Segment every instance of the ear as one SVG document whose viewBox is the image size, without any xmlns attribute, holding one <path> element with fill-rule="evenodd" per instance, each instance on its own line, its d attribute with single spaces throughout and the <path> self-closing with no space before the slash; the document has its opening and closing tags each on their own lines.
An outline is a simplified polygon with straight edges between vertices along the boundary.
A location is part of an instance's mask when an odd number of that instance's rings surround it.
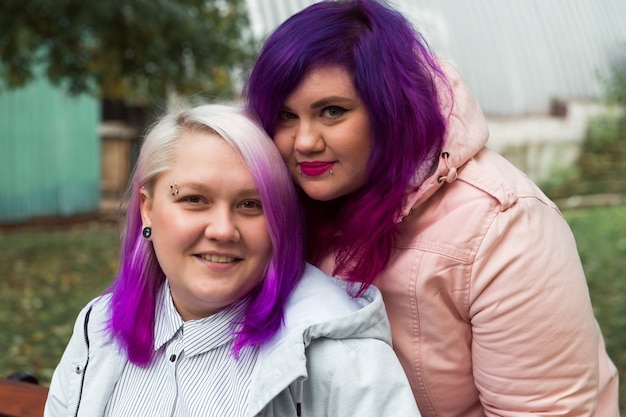
<svg viewBox="0 0 626 417">
<path fill-rule="evenodd" d="M 143 187 L 139 189 L 140 197 L 140 208 L 143 226 L 151 226 L 152 222 L 151 219 L 153 204 L 153 199 L 150 192 L 145 188 Z"/>
</svg>

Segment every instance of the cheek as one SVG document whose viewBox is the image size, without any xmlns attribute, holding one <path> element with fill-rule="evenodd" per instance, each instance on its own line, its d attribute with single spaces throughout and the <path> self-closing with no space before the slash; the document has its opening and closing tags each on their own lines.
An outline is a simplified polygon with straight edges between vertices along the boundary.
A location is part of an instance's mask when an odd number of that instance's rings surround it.
<svg viewBox="0 0 626 417">
<path fill-rule="evenodd" d="M 161 211 L 153 217 L 153 240 L 161 245 L 166 247 L 183 246 L 193 243 L 204 231 L 203 226 L 192 217 L 183 215 L 173 210 L 169 211 Z"/>
<path fill-rule="evenodd" d="M 256 231 L 256 236 L 255 243 L 258 248 L 260 252 L 268 254 L 268 257 L 272 249 L 272 245 L 270 236 L 266 224 L 258 227 Z"/>
<path fill-rule="evenodd" d="M 349 148 L 353 150 L 356 159 L 355 161 L 358 165 L 364 169 L 366 168 L 370 159 L 371 155 L 372 144 L 371 131 L 367 127 L 363 127 L 358 130 L 355 129 L 356 134 L 354 137 L 354 141 L 350 144 Z"/>
<path fill-rule="evenodd" d="M 245 226 L 248 231 L 247 239 L 249 247 L 254 249 L 256 256 L 261 260 L 268 261 L 271 255 L 272 249 L 272 242 L 264 220 L 263 223 L 249 224 Z"/>
<path fill-rule="evenodd" d="M 279 152 L 284 161 L 287 162 L 292 154 L 294 146 L 294 140 L 288 132 L 282 132 L 278 131 L 273 137 L 273 141 Z"/>
</svg>

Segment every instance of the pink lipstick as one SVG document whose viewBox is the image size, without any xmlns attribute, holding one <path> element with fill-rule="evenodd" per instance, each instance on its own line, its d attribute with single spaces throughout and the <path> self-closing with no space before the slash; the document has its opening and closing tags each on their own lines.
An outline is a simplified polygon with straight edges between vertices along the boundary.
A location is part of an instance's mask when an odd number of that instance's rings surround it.
<svg viewBox="0 0 626 417">
<path fill-rule="evenodd" d="M 298 165 L 300 165 L 300 170 L 304 175 L 311 176 L 319 176 L 331 170 L 331 169 L 335 162 L 328 162 L 314 161 L 312 162 L 302 162 Z"/>
</svg>

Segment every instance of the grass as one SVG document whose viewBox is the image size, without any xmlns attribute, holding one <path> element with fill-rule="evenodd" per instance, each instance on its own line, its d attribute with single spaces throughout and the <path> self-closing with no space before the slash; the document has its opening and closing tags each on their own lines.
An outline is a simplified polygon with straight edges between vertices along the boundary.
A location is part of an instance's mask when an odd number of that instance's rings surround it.
<svg viewBox="0 0 626 417">
<path fill-rule="evenodd" d="M 577 241 L 578 248 L 585 270 L 595 314 L 602 329 L 607 349 L 610 356 L 618 368 L 620 380 L 620 409 L 622 415 L 626 415 L 626 206 L 606 208 L 596 208 L 566 212 L 565 216 L 571 226 Z"/>
<path fill-rule="evenodd" d="M 56 364 L 60 358 L 72 332 L 75 317 L 84 305 L 108 286 L 115 274 L 117 267 L 117 229 L 111 226 L 103 227 L 97 223 L 77 230 L 34 232 L 13 232 L 0 235 L 0 353 L 0 375 L 5 376 L 12 372 L 25 370 L 35 375 L 44 385 L 48 384 Z"/>
<path fill-rule="evenodd" d="M 27 370 L 37 377 L 46 386 L 70 336 L 75 318 L 81 308 L 109 285 L 116 272 L 118 244 L 116 227 L 92 223 L 77 229 L 58 231 L 14 231 L 0 234 L 0 350 L 0 376 L 19 370 Z M 626 206 L 571 211 L 564 213 L 577 239 L 579 250 L 585 269 L 596 316 L 602 328 L 609 353 L 620 371 L 620 379 L 626 382 Z M 622 414 L 626 414 L 626 383 L 621 386 L 620 405 Z"/>
</svg>

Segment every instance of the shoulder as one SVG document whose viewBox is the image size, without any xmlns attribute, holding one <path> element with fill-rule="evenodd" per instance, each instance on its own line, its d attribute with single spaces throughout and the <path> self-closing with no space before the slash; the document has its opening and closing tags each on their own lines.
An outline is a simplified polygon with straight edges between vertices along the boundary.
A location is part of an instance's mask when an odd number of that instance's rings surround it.
<svg viewBox="0 0 626 417">
<path fill-rule="evenodd" d="M 97 348 L 109 345 L 114 343 L 113 337 L 108 330 L 108 325 L 110 314 L 110 295 L 106 294 L 95 298 L 83 307 L 77 316 L 74 324 L 73 333 L 68 348 L 75 352 L 79 356 L 84 356 L 83 352 L 86 348 L 85 340 L 88 340 L 91 348 Z"/>
<path fill-rule="evenodd" d="M 502 206 L 503 211 L 514 205 L 520 198 L 534 198 L 550 208 L 556 208 L 555 204 L 550 200 L 528 176 L 504 157 L 488 148 L 484 148 L 462 168 L 460 176 L 463 181 L 478 188 L 497 200 Z"/>
<path fill-rule="evenodd" d="M 288 322 L 295 323 L 304 320 L 310 323 L 329 320 L 349 314 L 359 309 L 359 305 L 348 293 L 345 287 L 340 281 L 329 276 L 314 266 L 307 264 L 303 275 L 287 302 L 285 315 Z"/>
<path fill-rule="evenodd" d="M 76 408 L 79 398 L 84 375 L 98 380 L 99 386 L 106 382 L 100 370 L 105 368 L 113 372 L 118 372 L 123 364 L 122 357 L 118 354 L 119 350 L 109 333 L 105 332 L 108 316 L 109 296 L 101 296 L 88 303 L 79 313 L 75 322 L 73 333 L 52 377 L 46 409 L 46 415 L 60 415 L 62 410 L 72 410 Z M 89 362 L 89 372 L 85 371 Z"/>
<path fill-rule="evenodd" d="M 380 339 L 386 342 L 390 340 L 389 324 L 380 291 L 372 285 L 361 295 L 357 297 L 356 292 L 357 288 L 351 288 L 349 283 L 343 280 L 332 278 L 313 266 L 307 265 L 306 271 L 302 280 L 294 291 L 287 304 L 285 314 L 285 329 L 287 333 L 297 333 L 303 335 L 305 342 L 324 337 L 333 339 L 372 338 Z"/>
<path fill-rule="evenodd" d="M 317 339 L 307 349 L 307 368 L 309 385 L 305 385 L 304 399 L 309 398 L 315 405 L 326 401 L 330 415 L 392 416 L 418 416 L 419 414 L 407 377 L 390 345 L 380 340 L 368 338 L 360 339 L 335 340 L 331 339 Z"/>
<path fill-rule="evenodd" d="M 368 378 L 377 371 L 387 369 L 387 365 L 393 365 L 397 360 L 391 347 L 382 341 L 374 339 L 340 339 L 319 338 L 313 340 L 306 350 L 307 370 L 311 381 L 327 381 L 328 385 L 335 381 L 340 381 L 342 385 L 347 378 L 353 383 Z"/>
<path fill-rule="evenodd" d="M 95 298 L 85 305 L 78 314 L 75 324 L 75 332 L 78 330 L 84 330 L 86 325 L 90 329 L 97 329 L 101 330 L 106 327 L 109 318 L 110 294 L 105 294 Z"/>
<path fill-rule="evenodd" d="M 390 344 L 381 339 L 365 337 L 367 338 L 347 338 L 343 339 L 321 338 L 314 339 L 307 348 L 307 357 L 308 361 L 316 366 L 318 370 L 324 370 L 327 372 L 335 372 L 343 366 L 353 367 L 355 365 L 363 366 L 369 369 L 373 369 L 373 364 L 368 363 L 373 357 L 383 361 L 396 362 L 397 358 Z"/>
<path fill-rule="evenodd" d="M 408 216 L 399 225 L 401 245 L 412 247 L 416 245 L 427 251 L 438 251 L 447 256 L 469 262 L 474 258 L 477 249 L 484 243 L 483 237 L 492 229 L 494 223 L 503 228 L 516 227 L 518 217 L 530 216 L 548 222 L 562 217 L 557 207 L 527 176 L 503 157 L 487 148 L 484 148 L 458 169 L 458 177 L 453 182 L 445 184 L 427 200 L 422 203 L 413 215 Z"/>
</svg>

